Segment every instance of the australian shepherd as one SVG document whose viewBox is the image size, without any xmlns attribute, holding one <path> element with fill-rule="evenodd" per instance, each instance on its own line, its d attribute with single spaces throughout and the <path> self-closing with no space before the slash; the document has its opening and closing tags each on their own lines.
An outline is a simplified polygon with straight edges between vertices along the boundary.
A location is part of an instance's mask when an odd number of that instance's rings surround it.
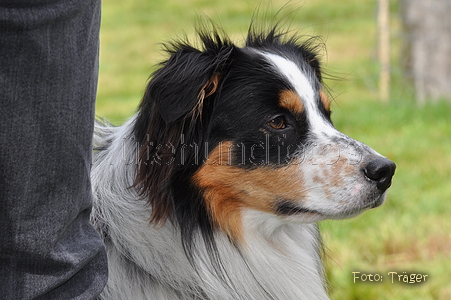
<svg viewBox="0 0 451 300">
<path fill-rule="evenodd" d="M 283 300 L 328 299 L 321 257 L 321 239 L 316 221 L 349 218 L 383 203 L 395 169 L 395 164 L 370 148 L 335 129 L 331 120 L 331 104 L 324 89 L 316 39 L 303 39 L 276 26 L 265 31 L 252 25 L 243 47 L 238 47 L 218 29 L 205 26 L 198 30 L 200 44 L 197 48 L 184 40 L 168 43 L 165 47 L 168 57 L 151 77 L 136 114 L 122 126 L 115 127 L 103 122 L 96 124 L 94 140 L 95 148 L 92 172 L 94 203 L 92 222 L 105 241 L 109 264 L 109 279 L 101 299 L 139 300 L 143 299 L 172 300 L 176 299 L 245 300 L 279 299 Z"/>
</svg>

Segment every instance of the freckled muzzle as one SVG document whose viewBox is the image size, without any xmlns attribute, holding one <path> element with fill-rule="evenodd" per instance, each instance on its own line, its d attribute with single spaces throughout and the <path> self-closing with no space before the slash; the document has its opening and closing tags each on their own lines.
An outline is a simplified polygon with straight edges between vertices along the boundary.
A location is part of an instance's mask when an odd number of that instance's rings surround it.
<svg viewBox="0 0 451 300">
<path fill-rule="evenodd" d="M 396 164 L 392 161 L 376 153 L 373 149 L 362 143 L 346 136 L 340 133 L 340 137 L 335 139 L 335 142 L 347 151 L 340 153 L 350 161 L 359 161 L 361 173 L 368 182 L 376 185 L 377 190 L 382 194 L 391 186 L 392 178 L 395 172 Z"/>
<path fill-rule="evenodd" d="M 313 143 L 304 149 L 303 153 L 298 153 L 303 160 L 299 167 L 303 174 L 305 190 L 305 197 L 293 203 L 298 209 L 286 209 L 286 203 L 283 208 L 291 213 L 304 214 L 304 212 L 314 212 L 324 218 L 336 219 L 352 217 L 368 209 L 378 207 L 384 202 L 386 190 L 390 187 L 396 166 L 392 161 L 382 156 L 368 146 L 335 130 L 333 135 L 320 135 Z"/>
</svg>

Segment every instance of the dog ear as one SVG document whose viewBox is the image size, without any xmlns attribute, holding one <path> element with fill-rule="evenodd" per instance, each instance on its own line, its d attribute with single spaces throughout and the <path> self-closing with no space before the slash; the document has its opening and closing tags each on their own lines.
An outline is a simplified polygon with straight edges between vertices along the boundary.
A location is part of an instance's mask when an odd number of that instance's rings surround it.
<svg viewBox="0 0 451 300">
<path fill-rule="evenodd" d="M 154 101 L 165 123 L 169 124 L 179 119 L 196 108 L 202 108 L 203 101 L 214 94 L 218 89 L 221 73 L 224 69 L 224 64 L 227 60 L 227 56 L 230 55 L 230 51 L 219 51 L 217 54 L 212 51 L 202 51 L 189 47 L 184 46 L 172 53 L 169 59 L 160 70 L 157 71 L 149 83 L 146 92 L 145 98 L 148 97 Z"/>
<path fill-rule="evenodd" d="M 173 217 L 175 213 L 172 191 L 170 187 L 171 179 L 178 167 L 182 168 L 189 165 L 188 160 L 195 157 L 196 148 L 181 148 L 182 143 L 194 143 L 198 145 L 202 144 L 202 137 L 200 128 L 206 123 L 200 122 L 195 122 L 206 108 L 205 102 L 217 94 L 222 80 L 226 75 L 235 47 L 232 43 L 214 34 L 209 34 L 201 32 L 200 36 L 204 47 L 200 50 L 181 42 L 167 45 L 166 49 L 170 57 L 159 70 L 154 73 L 148 85 L 138 111 L 133 130 L 136 141 L 139 146 L 135 179 L 133 185 L 141 196 L 147 199 L 152 208 L 151 223 L 158 224 L 163 224 L 167 218 Z M 213 101 L 207 104 L 214 104 Z"/>
</svg>

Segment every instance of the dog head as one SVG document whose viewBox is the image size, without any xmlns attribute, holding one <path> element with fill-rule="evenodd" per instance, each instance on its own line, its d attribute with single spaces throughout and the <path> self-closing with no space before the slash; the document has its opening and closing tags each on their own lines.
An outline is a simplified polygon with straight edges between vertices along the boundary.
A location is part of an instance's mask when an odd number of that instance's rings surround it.
<svg viewBox="0 0 451 300">
<path fill-rule="evenodd" d="M 244 47 L 238 47 L 215 31 L 209 33 L 205 30 L 200 32 L 201 50 L 182 42 L 176 42 L 166 47 L 170 57 L 150 79 L 133 128 L 140 147 L 135 185 L 152 205 L 152 221 L 164 222 L 168 217 L 176 221 L 188 236 L 198 227 L 211 233 L 218 229 L 224 232 L 233 240 L 240 240 L 242 233 L 242 213 L 247 210 L 263 211 L 283 221 L 310 223 L 329 218 L 334 219 L 351 217 L 365 210 L 382 204 L 396 165 L 370 148 L 335 129 L 330 118 L 330 102 L 323 87 L 320 65 L 313 38 L 303 42 L 275 28 L 266 32 L 250 30 Z"/>
</svg>

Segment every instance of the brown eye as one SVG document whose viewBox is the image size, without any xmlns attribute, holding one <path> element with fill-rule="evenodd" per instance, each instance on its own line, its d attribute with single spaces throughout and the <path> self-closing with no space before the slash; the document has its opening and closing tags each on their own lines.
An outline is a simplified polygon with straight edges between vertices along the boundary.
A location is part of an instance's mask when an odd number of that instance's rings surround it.
<svg viewBox="0 0 451 300">
<path fill-rule="evenodd" d="M 274 129 L 278 130 L 286 128 L 286 125 L 285 118 L 281 116 L 280 116 L 273 119 L 269 122 L 268 121 L 268 125 Z"/>
</svg>

